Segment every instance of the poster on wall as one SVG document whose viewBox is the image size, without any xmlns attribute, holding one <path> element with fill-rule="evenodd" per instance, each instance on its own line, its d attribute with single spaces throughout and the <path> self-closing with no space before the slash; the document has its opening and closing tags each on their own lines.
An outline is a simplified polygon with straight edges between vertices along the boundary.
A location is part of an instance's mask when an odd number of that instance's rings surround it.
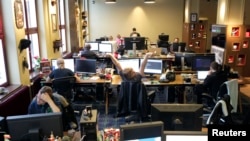
<svg viewBox="0 0 250 141">
<path fill-rule="evenodd" d="M 16 27 L 19 28 L 23 28 L 24 24 L 24 20 L 23 9 L 22 1 L 20 0 L 15 0 L 14 5 L 14 11 L 15 15 Z"/>
</svg>

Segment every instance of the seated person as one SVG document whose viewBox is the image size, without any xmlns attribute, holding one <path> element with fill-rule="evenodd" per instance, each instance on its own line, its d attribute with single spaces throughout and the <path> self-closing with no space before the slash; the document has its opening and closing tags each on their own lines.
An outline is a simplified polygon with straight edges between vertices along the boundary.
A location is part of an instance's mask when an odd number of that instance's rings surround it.
<svg viewBox="0 0 250 141">
<path fill-rule="evenodd" d="M 54 93 L 53 92 L 52 88 L 48 86 L 43 86 L 32 100 L 28 108 L 28 114 L 50 113 L 53 112 L 62 112 L 63 120 L 63 127 L 65 131 L 71 129 L 75 129 L 78 127 L 76 118 L 74 114 L 74 112 L 71 106 L 64 97 L 58 94 Z"/>
<path fill-rule="evenodd" d="M 220 85 L 226 81 L 227 81 L 227 77 L 223 71 L 222 72 L 221 68 L 222 70 L 221 65 L 216 62 L 212 62 L 210 65 L 210 69 L 208 74 L 206 78 L 204 80 L 203 84 L 197 84 L 194 89 L 194 92 L 197 96 L 197 102 L 198 104 L 202 104 L 202 93 L 208 93 L 215 97 L 219 89 Z"/>
<path fill-rule="evenodd" d="M 76 82 L 80 82 L 82 80 L 75 74 L 73 73 L 75 72 L 71 72 L 73 71 L 67 68 L 65 68 L 64 61 L 64 59 L 60 58 L 58 58 L 57 61 L 58 68 L 52 71 L 46 79 L 46 82 L 52 82 L 53 79 L 64 77 L 71 76 L 75 76 L 76 78 Z"/>
<path fill-rule="evenodd" d="M 84 57 L 88 59 L 97 59 L 98 57 L 98 55 L 94 52 L 89 49 L 91 49 L 91 45 L 90 44 L 86 44 L 81 53 L 81 57 Z"/>
</svg>

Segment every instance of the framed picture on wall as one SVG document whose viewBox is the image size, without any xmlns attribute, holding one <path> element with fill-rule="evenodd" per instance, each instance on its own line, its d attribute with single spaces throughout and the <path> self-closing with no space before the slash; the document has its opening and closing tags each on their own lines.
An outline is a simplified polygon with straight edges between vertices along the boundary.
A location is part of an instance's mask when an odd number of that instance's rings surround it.
<svg viewBox="0 0 250 141">
<path fill-rule="evenodd" d="M 240 33 L 239 34 L 240 30 L 239 32 L 240 28 L 238 27 L 232 27 L 231 34 L 232 37 L 239 37 Z"/>
<path fill-rule="evenodd" d="M 57 25 L 56 14 L 51 14 L 51 19 L 52 29 L 53 31 L 57 31 Z"/>
<path fill-rule="evenodd" d="M 23 11 L 22 1 L 20 0 L 15 0 L 14 3 L 14 11 L 15 15 L 16 27 L 19 28 L 23 28 L 24 24 L 24 20 Z"/>
<path fill-rule="evenodd" d="M 190 16 L 190 22 L 197 22 L 198 20 L 198 14 L 196 13 L 191 13 Z"/>
</svg>

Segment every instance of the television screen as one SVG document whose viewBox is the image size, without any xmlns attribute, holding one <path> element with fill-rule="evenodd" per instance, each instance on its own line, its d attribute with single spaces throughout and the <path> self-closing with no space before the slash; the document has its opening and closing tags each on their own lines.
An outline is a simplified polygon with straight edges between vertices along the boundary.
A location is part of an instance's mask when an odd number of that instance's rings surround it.
<svg viewBox="0 0 250 141">
<path fill-rule="evenodd" d="M 95 74 L 96 72 L 96 60 L 94 59 L 76 59 L 75 62 L 75 71 L 76 73 L 89 74 Z"/>
<path fill-rule="evenodd" d="M 74 64 L 75 66 L 74 62 L 74 58 L 66 58 L 68 59 L 64 59 L 64 64 L 66 69 L 67 68 L 73 71 L 74 72 L 75 72 L 75 68 Z M 51 63 L 52 69 L 53 70 L 58 68 L 57 63 L 57 59 L 51 59 Z"/>
<path fill-rule="evenodd" d="M 211 62 L 215 61 L 215 54 L 209 53 L 207 54 L 197 54 L 193 57 L 192 66 L 192 70 L 194 71 L 209 70 L 210 68 L 210 66 Z"/>
<path fill-rule="evenodd" d="M 150 74 L 151 76 L 155 74 L 162 74 L 163 70 L 163 63 L 162 59 L 148 59 L 147 63 L 145 67 L 144 73 L 146 74 Z M 140 66 L 142 63 L 143 59 L 140 60 Z"/>
<path fill-rule="evenodd" d="M 173 51 L 176 52 L 185 52 L 186 44 L 185 42 L 180 42 L 178 43 L 173 43 L 172 45 L 173 47 Z"/>
<path fill-rule="evenodd" d="M 90 44 L 91 48 L 90 50 L 93 51 L 98 51 L 99 49 L 99 42 L 85 42 L 85 47 L 86 45 L 86 44 Z"/>
<path fill-rule="evenodd" d="M 133 50 L 133 45 L 136 46 L 136 50 L 146 50 L 147 48 L 145 42 L 145 37 L 126 37 L 124 38 L 125 50 Z"/>
<path fill-rule="evenodd" d="M 139 72 L 139 69 L 140 59 L 119 59 L 119 63 L 120 63 L 123 69 L 126 68 L 130 67 L 131 69 L 131 67 L 135 70 L 133 71 Z"/>
<path fill-rule="evenodd" d="M 163 122 L 159 121 L 155 121 L 153 122 L 136 123 L 130 124 L 120 125 L 120 140 L 123 141 L 163 141 Z"/>
<path fill-rule="evenodd" d="M 222 25 L 214 24 L 216 25 L 212 25 L 212 30 L 211 34 L 212 38 L 212 45 L 215 46 L 222 48 L 225 48 L 226 38 L 227 27 L 226 25 Z"/>
<path fill-rule="evenodd" d="M 11 137 L 11 141 L 30 140 L 35 141 L 41 140 L 44 136 L 49 137 L 52 132 L 53 132 L 54 136 L 58 136 L 62 137 L 63 135 L 63 131 L 62 114 L 60 113 L 43 113 L 41 114 L 32 114 L 26 115 L 8 116 L 6 119 L 9 132 L 9 133 Z"/>
<path fill-rule="evenodd" d="M 99 52 L 104 53 L 112 53 L 113 51 L 112 44 L 110 43 L 99 43 Z"/>
<path fill-rule="evenodd" d="M 165 141 L 208 141 L 208 134 L 207 132 L 199 131 L 164 131 Z"/>
<path fill-rule="evenodd" d="M 202 127 L 203 104 L 151 104 L 151 115 L 152 121 L 162 121 L 164 124 L 164 130 L 172 130 L 179 131 L 177 130 L 188 131 L 201 131 Z"/>
</svg>

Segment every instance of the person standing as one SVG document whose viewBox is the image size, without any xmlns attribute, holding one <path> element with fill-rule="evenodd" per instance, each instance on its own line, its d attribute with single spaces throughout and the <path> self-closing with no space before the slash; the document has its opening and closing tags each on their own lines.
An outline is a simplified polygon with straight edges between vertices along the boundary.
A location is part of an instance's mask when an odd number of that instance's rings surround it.
<svg viewBox="0 0 250 141">
<path fill-rule="evenodd" d="M 132 28 L 132 32 L 130 33 L 130 37 L 140 37 L 140 33 L 137 32 L 136 28 Z"/>
</svg>

